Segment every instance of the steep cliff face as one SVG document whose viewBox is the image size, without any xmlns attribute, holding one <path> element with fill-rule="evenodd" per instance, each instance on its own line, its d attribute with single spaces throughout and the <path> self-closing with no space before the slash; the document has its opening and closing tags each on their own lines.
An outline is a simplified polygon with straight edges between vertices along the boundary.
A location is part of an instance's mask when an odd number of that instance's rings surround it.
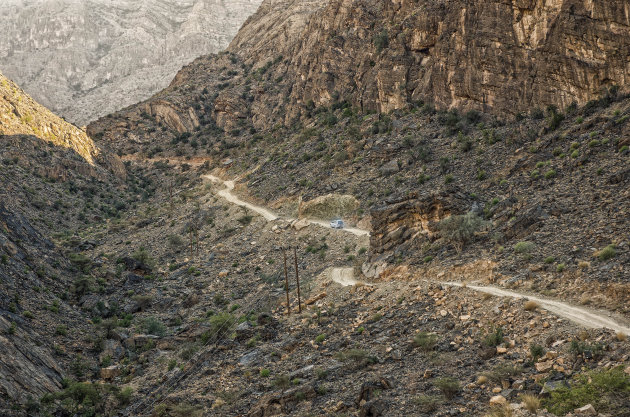
<svg viewBox="0 0 630 417">
<path fill-rule="evenodd" d="M 574 102 L 582 104 L 597 97 L 608 87 L 628 85 L 630 74 L 627 59 L 630 49 L 630 3 L 626 1 L 595 2 L 580 0 L 532 1 L 421 1 L 402 0 L 356 2 L 334 1 L 315 19 L 311 20 L 292 59 L 296 77 L 291 96 L 293 102 L 302 104 L 311 99 L 318 105 L 331 105 L 333 91 L 365 110 L 388 111 L 405 107 L 412 100 L 430 101 L 441 107 L 453 107 L 513 114 L 552 104 L 563 108 Z"/>
<path fill-rule="evenodd" d="M 200 55 L 217 52 L 226 47 L 244 20 L 256 10 L 261 0 L 143 0 L 91 1 L 59 0 L 34 1 L 10 0 L 0 11 L 0 30 L 4 34 L 0 40 L 0 69 L 46 106 L 75 123 L 82 124 L 148 97 L 166 86 L 181 67 Z"/>
</svg>

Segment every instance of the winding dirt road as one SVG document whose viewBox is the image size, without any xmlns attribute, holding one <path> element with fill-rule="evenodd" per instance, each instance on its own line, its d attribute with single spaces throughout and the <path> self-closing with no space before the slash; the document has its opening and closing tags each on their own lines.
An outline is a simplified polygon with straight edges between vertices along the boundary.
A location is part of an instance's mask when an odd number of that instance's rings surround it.
<svg viewBox="0 0 630 417">
<path fill-rule="evenodd" d="M 596 311 L 562 302 L 524 294 L 491 286 L 465 285 L 461 283 L 433 281 L 443 285 L 458 287 L 464 287 L 476 291 L 490 294 L 501 297 L 508 297 L 518 299 L 527 299 L 539 303 L 541 307 L 557 315 L 586 328 L 607 328 L 630 336 L 630 326 L 613 319 L 611 313 L 604 311 Z M 223 184 L 225 188 L 218 191 L 217 195 L 232 203 L 250 210 L 262 216 L 270 222 L 280 218 L 272 212 L 265 208 L 243 201 L 233 193 L 235 182 L 223 180 L 213 175 L 204 175 L 203 177 L 215 183 Z M 329 279 L 343 286 L 352 286 L 357 284 L 353 268 L 331 268 L 328 273 Z M 353 228 L 346 228 L 338 231 L 345 231 L 358 236 L 369 236 L 370 231 Z M 330 227 L 325 221 L 310 219 L 307 223 Z M 296 219 L 285 218 L 286 221 L 292 221 Z"/>
<path fill-rule="evenodd" d="M 263 207 L 257 206 L 242 200 L 236 195 L 233 192 L 235 185 L 235 181 L 224 180 L 213 175 L 204 175 L 203 177 L 215 183 L 223 184 L 226 188 L 218 191 L 217 195 L 234 204 L 248 209 L 264 217 L 266 220 L 271 221 L 277 220 L 281 218 L 269 210 Z M 371 235 L 369 231 L 356 228 L 345 228 L 343 229 L 333 229 L 336 230 L 351 233 L 357 236 L 367 236 Z M 311 224 L 326 227 L 330 227 L 328 223 L 324 221 L 315 219 L 302 219 Z M 283 218 L 281 219 L 289 222 L 298 220 L 294 218 Z"/>
<path fill-rule="evenodd" d="M 630 327 L 621 324 L 612 319 L 607 312 L 591 310 L 575 306 L 562 302 L 525 294 L 490 286 L 480 286 L 467 284 L 465 287 L 477 291 L 501 297 L 509 297 L 517 299 L 525 299 L 533 301 L 539 304 L 543 308 L 559 316 L 567 319 L 586 328 L 607 328 L 628 335 L 630 334 Z M 443 282 L 444 285 L 459 287 L 464 287 L 463 283 L 451 282 Z"/>
</svg>

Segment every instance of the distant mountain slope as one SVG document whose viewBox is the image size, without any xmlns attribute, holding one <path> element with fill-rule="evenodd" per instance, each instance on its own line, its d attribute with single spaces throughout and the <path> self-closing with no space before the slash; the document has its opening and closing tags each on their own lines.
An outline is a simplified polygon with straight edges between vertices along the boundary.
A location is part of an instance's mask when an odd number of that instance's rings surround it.
<svg viewBox="0 0 630 417">
<path fill-rule="evenodd" d="M 86 0 L 11 0 L 0 9 L 0 69 L 44 105 L 75 123 L 81 124 L 144 99 L 167 85 L 181 66 L 201 55 L 217 52 L 226 47 L 245 19 L 256 10 L 261 0 Z"/>
</svg>

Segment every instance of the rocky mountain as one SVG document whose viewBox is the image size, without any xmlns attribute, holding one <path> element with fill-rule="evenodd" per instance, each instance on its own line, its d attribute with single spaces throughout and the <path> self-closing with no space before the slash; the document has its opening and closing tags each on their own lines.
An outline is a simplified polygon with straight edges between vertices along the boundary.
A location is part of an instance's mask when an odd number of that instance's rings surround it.
<svg viewBox="0 0 630 417">
<path fill-rule="evenodd" d="M 0 201 L 0 245 L 0 275 L 9 288 L 0 293 L 0 341 L 34 383 L 24 386 L 10 375 L 12 363 L 0 353 L 0 413 L 12 416 L 82 415 L 225 416 L 402 416 L 565 417 L 630 415 L 629 224 L 630 96 L 623 65 L 610 48 L 625 48 L 627 3 L 492 1 L 313 1 L 265 0 L 223 53 L 201 57 L 182 69 L 169 86 L 154 97 L 92 123 L 86 131 L 104 151 L 111 146 L 124 162 L 126 177 L 112 175 L 97 162 L 95 175 L 82 169 L 45 170 L 56 161 L 70 159 L 71 149 L 54 147 L 33 136 L 2 136 L 0 180 L 8 185 Z M 37 362 L 23 354 L 31 329 L 49 346 Z M 344 230 L 330 229 L 329 221 L 340 216 L 347 223 Z"/>
<path fill-rule="evenodd" d="M 180 68 L 198 56 L 219 51 L 226 47 L 245 19 L 257 10 L 260 0 L 193 0 L 177 1 L 167 0 L 117 1 L 95 0 L 86 1 L 70 0 L 12 0 L 4 3 L 0 15 L 0 30 L 5 34 L 0 41 L 0 69 L 44 105 L 73 122 L 80 125 L 148 97 L 166 86 Z"/>
<path fill-rule="evenodd" d="M 462 2 L 382 1 L 348 2 L 278 1 L 264 2 L 258 13 L 247 22 L 227 50 L 234 55 L 230 62 L 214 57 L 201 58 L 180 72 L 171 86 L 153 100 L 168 104 L 179 117 L 189 120 L 191 111 L 199 118 L 209 113 L 218 126 L 227 130 L 250 125 L 260 129 L 278 122 L 291 126 L 316 109 L 346 102 L 364 112 L 373 111 L 385 112 L 405 108 L 419 100 L 432 103 L 441 109 L 475 110 L 511 116 L 551 105 L 564 108 L 573 103 L 582 104 L 605 95 L 609 88 L 627 88 L 628 70 L 626 63 L 630 25 L 624 0 L 596 4 L 582 0 L 559 1 L 543 5 L 536 2 Z M 194 111 L 190 107 L 194 88 L 197 95 L 205 89 L 214 92 L 213 101 Z M 122 117 L 138 113 L 145 105 L 134 107 Z M 196 127 L 194 121 L 183 124 Z"/>
</svg>

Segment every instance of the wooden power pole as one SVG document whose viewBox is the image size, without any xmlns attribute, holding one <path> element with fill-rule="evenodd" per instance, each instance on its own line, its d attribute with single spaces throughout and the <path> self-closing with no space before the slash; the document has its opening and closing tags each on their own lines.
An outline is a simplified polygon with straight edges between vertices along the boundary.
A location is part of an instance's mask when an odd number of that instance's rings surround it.
<svg viewBox="0 0 630 417">
<path fill-rule="evenodd" d="M 285 281 L 286 292 L 287 304 L 287 315 L 291 316 L 290 315 L 290 311 L 289 290 L 289 285 L 288 276 L 287 261 L 286 250 L 284 247 L 283 250 L 284 263 Z"/>
<path fill-rule="evenodd" d="M 301 314 L 301 303 L 300 286 L 298 269 L 297 250 L 295 246 L 294 249 L 295 269 L 297 284 L 298 304 L 299 311 Z"/>
</svg>

